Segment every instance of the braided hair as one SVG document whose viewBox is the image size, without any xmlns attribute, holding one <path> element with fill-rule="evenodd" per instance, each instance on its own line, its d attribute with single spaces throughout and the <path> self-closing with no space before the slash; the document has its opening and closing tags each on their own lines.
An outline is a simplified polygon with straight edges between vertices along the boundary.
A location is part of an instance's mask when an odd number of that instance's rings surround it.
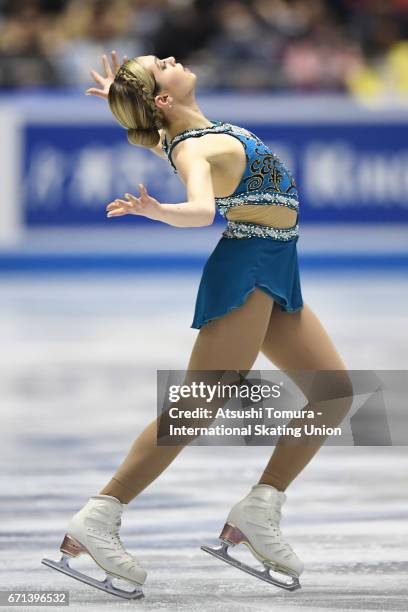
<svg viewBox="0 0 408 612">
<path fill-rule="evenodd" d="M 128 130 L 128 139 L 130 143 L 152 148 L 159 144 L 160 136 L 159 129 L 164 127 L 164 116 L 156 105 L 154 99 L 159 91 L 159 87 L 152 73 L 138 62 L 136 58 L 124 63 L 119 69 L 109 90 L 108 100 L 111 111 L 121 125 Z"/>
</svg>

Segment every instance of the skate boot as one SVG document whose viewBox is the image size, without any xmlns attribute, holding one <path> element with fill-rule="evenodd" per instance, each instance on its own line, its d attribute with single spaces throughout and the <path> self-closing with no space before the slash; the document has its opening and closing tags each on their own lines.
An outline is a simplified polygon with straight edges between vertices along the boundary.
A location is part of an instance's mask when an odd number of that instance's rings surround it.
<svg viewBox="0 0 408 612">
<path fill-rule="evenodd" d="M 286 499 L 285 494 L 271 486 L 262 484 L 253 486 L 249 494 L 232 508 L 219 538 L 222 544 L 220 548 L 200 547 L 204 550 L 240 569 L 272 584 L 288 590 L 294 590 L 300 587 L 298 578 L 302 572 L 304 567 L 302 562 L 296 555 L 290 546 L 283 540 L 279 525 L 281 517 L 281 507 Z M 264 571 L 258 570 L 241 562 L 228 554 L 228 547 L 237 545 L 241 543 L 245 544 L 251 552 L 264 566 Z M 278 579 L 270 574 L 271 570 L 278 575 Z M 282 575 L 286 580 L 281 580 Z"/>
<path fill-rule="evenodd" d="M 59 563 L 43 558 L 42 563 L 69 575 L 74 578 L 114 595 L 128 599 L 137 599 L 143 597 L 143 593 L 139 587 L 145 582 L 147 574 L 135 558 L 125 550 L 119 536 L 119 530 L 121 523 L 121 518 L 125 505 L 114 497 L 107 495 L 97 495 L 90 498 L 83 508 L 74 515 L 68 525 L 60 550 L 63 554 Z M 100 581 L 77 571 L 70 567 L 68 558 L 77 557 L 82 554 L 88 554 L 106 573 L 106 580 Z M 120 578 L 138 587 L 131 591 L 116 588 L 112 583 L 113 578 Z"/>
</svg>

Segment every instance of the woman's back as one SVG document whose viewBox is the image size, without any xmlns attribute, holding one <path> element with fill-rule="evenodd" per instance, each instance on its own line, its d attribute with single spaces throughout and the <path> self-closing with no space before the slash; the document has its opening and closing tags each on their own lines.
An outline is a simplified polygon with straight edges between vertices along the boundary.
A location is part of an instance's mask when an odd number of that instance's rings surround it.
<svg viewBox="0 0 408 612">
<path fill-rule="evenodd" d="M 297 220 L 298 202 L 298 195 L 293 177 L 278 157 L 256 136 L 243 128 L 222 122 L 213 122 L 213 126 L 185 131 L 175 137 L 169 145 L 165 139 L 163 149 L 176 172 L 177 170 L 173 158 L 173 152 L 176 146 L 189 138 L 199 138 L 201 151 L 211 165 L 211 174 L 217 206 L 220 212 L 229 222 L 229 230 L 236 229 L 236 224 L 240 224 L 238 229 L 243 230 L 243 224 L 265 225 L 274 228 L 294 228 Z M 238 237 L 236 230 L 233 237 Z"/>
</svg>

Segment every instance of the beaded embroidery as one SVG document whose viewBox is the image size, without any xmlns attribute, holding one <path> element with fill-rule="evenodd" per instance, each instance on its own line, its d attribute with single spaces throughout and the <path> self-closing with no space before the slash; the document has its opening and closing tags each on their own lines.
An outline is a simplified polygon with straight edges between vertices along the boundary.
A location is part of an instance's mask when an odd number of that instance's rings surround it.
<svg viewBox="0 0 408 612">
<path fill-rule="evenodd" d="M 190 129 L 186 130 L 175 136 L 169 145 L 165 136 L 162 146 L 163 151 L 165 152 L 173 168 L 175 173 L 177 174 L 177 170 L 173 163 L 171 154 L 173 149 L 178 143 L 187 138 L 192 137 L 199 137 L 205 135 L 209 133 L 226 133 L 225 127 L 226 123 L 217 125 L 210 126 L 206 128 Z"/>
<path fill-rule="evenodd" d="M 225 216 L 228 211 L 231 207 L 246 205 L 252 201 L 257 204 L 266 204 L 270 203 L 287 207 L 297 211 L 299 210 L 299 205 L 298 201 L 287 196 L 265 192 L 261 193 L 251 194 L 246 193 L 235 196 L 229 196 L 222 198 L 215 198 L 217 206 L 222 216 Z"/>
<path fill-rule="evenodd" d="M 254 237 L 271 238 L 278 240 L 285 241 L 291 240 L 299 235 L 299 228 L 298 224 L 289 228 L 276 228 L 264 225 L 242 222 L 228 221 L 227 226 L 222 235 L 227 238 L 250 238 Z"/>
<path fill-rule="evenodd" d="M 177 170 L 172 160 L 172 151 L 178 143 L 190 137 L 198 137 L 211 133 L 225 133 L 235 137 L 243 144 L 247 163 L 239 184 L 234 193 L 229 196 L 215 198 L 216 205 L 222 216 L 226 217 L 226 213 L 233 207 L 251 204 L 262 205 L 278 205 L 287 207 L 298 212 L 299 208 L 298 194 L 294 179 L 281 160 L 255 135 L 244 128 L 221 122 L 213 122 L 213 126 L 205 128 L 186 130 L 175 136 L 169 145 L 165 136 L 162 146 L 176 174 Z M 269 226 L 237 221 L 229 221 L 223 235 L 228 238 L 248 238 L 255 236 L 280 240 L 289 240 L 298 235 L 298 224 L 292 228 L 274 228 Z"/>
</svg>

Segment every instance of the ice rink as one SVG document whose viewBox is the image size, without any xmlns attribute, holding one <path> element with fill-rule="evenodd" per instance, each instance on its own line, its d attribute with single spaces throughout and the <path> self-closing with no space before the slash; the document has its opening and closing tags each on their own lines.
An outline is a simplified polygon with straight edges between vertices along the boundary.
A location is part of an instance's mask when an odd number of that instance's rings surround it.
<svg viewBox="0 0 408 612">
<path fill-rule="evenodd" d="M 0 610 L 49 611 L 51 606 L 11 605 L 4 593 L 68 593 L 72 612 L 111 612 L 140 609 L 144 612 L 408 612 L 408 0 L 347 1 L 311 0 L 0 0 L 0 502 Z M 183 449 L 170 466 L 125 507 L 119 533 L 124 546 L 148 572 L 141 600 L 120 599 L 44 565 L 43 558 L 57 562 L 70 519 L 107 485 L 144 429 L 156 420 L 166 382 L 179 384 L 199 332 L 191 328 L 201 273 L 222 235 L 242 244 L 235 260 L 229 264 L 237 245 L 223 243 L 208 267 L 209 318 L 228 305 L 236 308 L 252 280 L 289 305 L 298 305 L 298 265 L 303 300 L 319 318 L 351 374 L 353 404 L 337 433 L 321 432 L 328 440 L 286 490 L 281 526 L 283 538 L 304 563 L 300 589 L 289 592 L 223 562 L 200 548 L 216 546 L 231 508 L 246 496 L 262 475 L 277 442 L 271 431 L 204 437 Z M 283 387 L 282 399 L 296 399 L 289 376 L 275 368 L 261 353 L 253 365 L 257 383 L 273 380 Z M 71 568 L 101 581 L 107 576 L 88 554 L 70 560 Z M 290 421 L 287 414 L 232 419 L 232 426 L 279 425 L 275 420 Z M 244 545 L 229 548 L 229 555 L 262 571 L 262 566 Z M 308 328 L 306 343 L 292 351 L 322 355 L 322 346 Z M 276 467 L 277 478 L 294 471 L 302 459 L 293 453 Z M 131 471 L 130 487 L 153 466 L 152 454 Z M 291 437 L 311 436 L 311 422 L 284 432 Z M 279 510 L 267 504 L 265 518 L 274 530 Z M 288 341 L 269 329 L 268 339 L 284 350 Z M 275 245 L 243 244 L 251 238 L 277 241 Z M 131 591 L 130 584 L 116 579 L 114 586 Z M 231 338 L 220 323 L 218 339 Z M 250 407 L 242 395 L 240 408 L 256 408 L 257 398 Z M 313 392 L 318 386 L 313 375 L 307 379 Z M 263 529 L 250 514 L 251 528 Z M 235 528 L 247 530 L 233 515 Z M 325 390 L 336 390 L 331 378 Z"/>
<path fill-rule="evenodd" d="M 182 274 L 141 274 L 4 276 L 1 280 L 0 327 L 3 348 L 0 371 L 2 416 L 1 439 L 2 466 L 1 481 L 2 497 L 0 535 L 1 589 L 69 590 L 71 610 L 112 610 L 121 609 L 209 611 L 371 610 L 404 611 L 408 609 L 408 516 L 407 493 L 408 449 L 404 447 L 324 447 L 287 491 L 281 531 L 305 563 L 301 589 L 293 593 L 279 590 L 227 565 L 199 550 L 202 544 L 215 544 L 230 507 L 248 492 L 261 473 L 270 453 L 265 447 L 187 447 L 163 475 L 130 504 L 124 516 L 121 534 L 125 546 L 139 558 L 149 573 L 142 601 L 126 602 L 75 581 L 40 564 L 42 558 L 60 559 L 59 548 L 69 518 L 108 481 L 135 438 L 156 413 L 156 369 L 185 369 L 197 331 L 190 329 L 199 271 Z M 303 297 L 321 319 L 350 369 L 408 369 L 406 312 L 408 280 L 399 273 L 370 271 L 351 273 L 304 272 Z M 71 566 L 103 577 L 85 557 L 73 561 Z M 274 369 L 264 357 L 259 356 L 254 368 Z"/>
</svg>

